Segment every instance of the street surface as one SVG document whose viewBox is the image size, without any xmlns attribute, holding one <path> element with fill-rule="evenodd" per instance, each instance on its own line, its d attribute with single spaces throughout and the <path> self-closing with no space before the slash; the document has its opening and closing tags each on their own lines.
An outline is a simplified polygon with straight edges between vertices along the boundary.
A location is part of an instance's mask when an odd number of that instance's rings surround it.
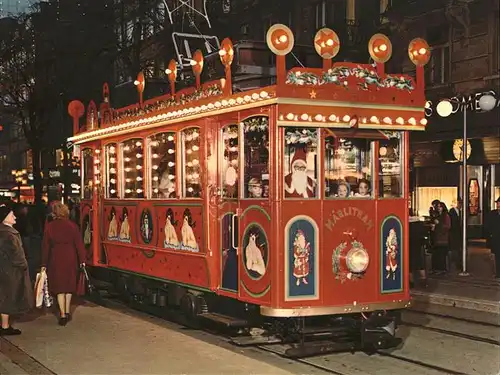
<svg viewBox="0 0 500 375">
<path fill-rule="evenodd" d="M 173 323 L 112 303 L 109 308 L 87 303 L 76 308 L 74 319 L 67 327 L 59 327 L 52 313 L 29 317 L 16 325 L 24 331 L 21 336 L 0 339 L 0 374 L 12 375 L 17 374 L 86 374 L 90 375 L 103 374 L 253 374 L 287 375 L 294 374 L 379 375 L 437 375 L 441 374 L 496 375 L 500 373 L 500 327 L 469 322 L 408 311 L 403 316 L 404 323 L 399 330 L 399 336 L 405 338 L 404 347 L 370 356 L 363 353 L 328 354 L 296 361 L 280 357 L 281 345 L 272 345 L 255 348 L 240 348 L 228 343 L 226 339 L 204 332 L 187 329 Z"/>
</svg>

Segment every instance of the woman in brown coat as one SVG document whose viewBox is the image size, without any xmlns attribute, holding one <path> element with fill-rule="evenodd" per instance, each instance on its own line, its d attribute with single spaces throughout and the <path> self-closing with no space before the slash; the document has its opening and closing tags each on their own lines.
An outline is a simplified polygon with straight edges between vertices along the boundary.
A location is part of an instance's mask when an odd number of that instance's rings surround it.
<svg viewBox="0 0 500 375">
<path fill-rule="evenodd" d="M 16 222 L 16 218 L 11 209 L 4 205 L 0 205 L 0 212 L 0 303 L 1 325 L 0 336 L 11 335 L 20 335 L 21 331 L 13 328 L 10 324 L 10 315 L 19 314 L 29 311 L 33 305 L 34 298 L 28 271 L 28 265 L 25 256 L 20 235 L 13 226 Z"/>
<path fill-rule="evenodd" d="M 49 291 L 52 295 L 56 294 L 60 312 L 59 325 L 66 325 L 71 319 L 70 308 L 72 295 L 76 293 L 79 276 L 79 269 L 84 265 L 85 251 L 80 232 L 76 224 L 69 219 L 69 211 L 68 207 L 60 202 L 53 204 L 52 211 L 54 220 L 47 224 L 44 235 L 42 257 L 42 270 L 46 270 L 47 274 Z"/>
</svg>

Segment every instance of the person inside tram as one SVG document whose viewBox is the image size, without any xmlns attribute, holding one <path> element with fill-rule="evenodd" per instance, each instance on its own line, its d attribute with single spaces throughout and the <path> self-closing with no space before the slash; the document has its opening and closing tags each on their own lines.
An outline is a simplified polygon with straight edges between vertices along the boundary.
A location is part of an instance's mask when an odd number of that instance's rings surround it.
<svg viewBox="0 0 500 375">
<path fill-rule="evenodd" d="M 249 198 L 262 198 L 263 193 L 263 189 L 261 181 L 257 178 L 254 177 L 249 180 L 248 185 Z"/>
<path fill-rule="evenodd" d="M 368 180 L 364 179 L 359 180 L 358 191 L 354 196 L 357 197 L 364 197 L 369 198 L 370 196 L 370 186 Z"/>
<path fill-rule="evenodd" d="M 337 194 L 338 198 L 348 198 L 350 193 L 350 187 L 348 183 L 344 181 L 339 181 L 337 190 Z"/>
</svg>

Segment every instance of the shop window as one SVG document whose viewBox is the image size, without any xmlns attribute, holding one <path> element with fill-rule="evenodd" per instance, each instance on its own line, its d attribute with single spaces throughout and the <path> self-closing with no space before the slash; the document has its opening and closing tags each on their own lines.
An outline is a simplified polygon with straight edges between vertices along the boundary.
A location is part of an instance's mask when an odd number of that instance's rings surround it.
<svg viewBox="0 0 500 375">
<path fill-rule="evenodd" d="M 331 135 L 326 137 L 325 142 L 325 198 L 371 198 L 372 194 L 371 151 L 371 142 L 369 139 L 355 138 L 343 138 Z"/>
<path fill-rule="evenodd" d="M 118 184 L 117 161 L 117 143 L 113 143 L 106 146 L 106 179 L 107 187 L 106 185 L 107 198 L 118 198 Z"/>
<path fill-rule="evenodd" d="M 201 198 L 201 178 L 200 174 L 201 172 L 200 159 L 201 155 L 200 148 L 200 137 L 199 128 L 189 128 L 182 131 L 182 147 L 183 151 L 182 156 L 183 177 L 182 196 L 186 198 Z"/>
<path fill-rule="evenodd" d="M 175 198 L 176 192 L 176 152 L 175 133 L 171 132 L 157 134 L 151 137 L 149 142 L 150 150 L 151 182 L 151 198 Z"/>
<path fill-rule="evenodd" d="M 403 172 L 402 165 L 403 161 L 402 140 L 402 133 L 398 132 L 384 132 L 388 139 L 379 141 L 378 159 L 379 161 L 379 197 L 384 198 L 398 198 L 403 196 Z"/>
<path fill-rule="evenodd" d="M 252 199 L 261 199 L 269 197 L 269 133 L 268 118 L 264 116 L 258 116 L 249 118 L 243 121 L 244 145 L 244 169 L 243 174 L 245 183 L 243 189 L 242 197 Z"/>
<path fill-rule="evenodd" d="M 442 85 L 448 83 L 449 79 L 450 65 L 450 49 L 449 45 L 442 45 L 444 46 L 432 47 L 431 52 L 431 57 L 428 63 L 425 68 L 425 82 L 430 85 Z"/>
<path fill-rule="evenodd" d="M 83 189 L 82 193 L 83 195 L 83 199 L 91 199 L 92 197 L 93 184 L 94 170 L 94 162 L 93 153 L 92 149 L 85 149 L 82 151 L 83 169 Z"/>
<path fill-rule="evenodd" d="M 441 187 L 419 187 L 416 189 L 417 195 L 417 208 L 416 212 L 417 216 L 430 216 L 430 209 L 434 200 L 438 200 L 446 204 L 447 207 L 450 208 L 456 205 L 456 198 L 458 194 L 458 187 L 449 187 L 443 186 Z"/>
<path fill-rule="evenodd" d="M 144 194 L 143 167 L 144 169 L 143 140 L 141 139 L 131 139 L 122 143 L 122 160 L 124 181 L 124 198 L 143 198 Z"/>
<path fill-rule="evenodd" d="M 239 166 L 239 129 L 238 125 L 230 125 L 222 128 L 223 146 L 222 172 L 223 190 L 223 196 L 228 199 L 237 198 L 238 194 Z"/>
<path fill-rule="evenodd" d="M 284 164 L 284 190 L 285 198 L 294 198 L 309 199 L 317 197 L 317 178 L 318 174 L 317 163 L 317 152 L 318 130 L 309 128 L 290 128 L 284 129 L 285 143 Z"/>
</svg>

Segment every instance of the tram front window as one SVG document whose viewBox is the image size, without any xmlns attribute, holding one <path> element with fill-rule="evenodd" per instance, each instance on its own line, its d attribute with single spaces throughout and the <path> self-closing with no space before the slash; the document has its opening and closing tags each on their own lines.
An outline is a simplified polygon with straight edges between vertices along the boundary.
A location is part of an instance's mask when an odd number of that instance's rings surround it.
<svg viewBox="0 0 500 375">
<path fill-rule="evenodd" d="M 372 198 L 371 140 L 363 138 L 344 138 L 335 134 L 326 137 L 325 142 L 325 198 L 336 198 L 340 199 L 355 198 Z"/>
<path fill-rule="evenodd" d="M 106 190 L 107 198 L 118 198 L 118 184 L 117 161 L 117 143 L 113 143 L 106 146 L 106 162 L 105 166 L 106 170 Z"/>
<path fill-rule="evenodd" d="M 223 148 L 222 168 L 223 194 L 224 198 L 231 199 L 238 197 L 238 186 L 239 164 L 239 147 L 238 143 L 239 133 L 239 129 L 238 125 L 229 125 L 222 128 Z"/>
<path fill-rule="evenodd" d="M 176 144 L 175 133 L 171 132 L 157 134 L 151 137 L 149 142 L 150 152 L 151 184 L 151 198 L 175 198 L 176 188 L 176 153 L 175 146 Z"/>
<path fill-rule="evenodd" d="M 269 172 L 268 168 L 269 158 L 269 135 L 268 118 L 265 116 L 254 116 L 243 121 L 244 143 L 244 148 L 243 152 L 244 160 L 244 169 L 243 174 L 245 182 L 243 196 L 246 199 L 261 199 L 269 197 Z"/>
<path fill-rule="evenodd" d="M 388 139 L 379 141 L 378 159 L 379 163 L 379 198 L 398 198 L 402 197 L 403 193 L 402 168 L 403 157 L 402 152 L 402 132 L 384 132 L 384 133 Z"/>
<path fill-rule="evenodd" d="M 93 180 L 94 174 L 94 164 L 93 153 L 92 149 L 85 149 L 82 151 L 83 171 L 83 199 L 91 199 L 92 197 Z"/>
<path fill-rule="evenodd" d="M 143 139 L 131 139 L 126 141 L 122 145 L 122 160 L 124 180 L 124 198 L 144 198 L 144 193 L 143 168 L 144 168 L 143 145 Z"/>
<path fill-rule="evenodd" d="M 288 127 L 284 129 L 285 146 L 284 149 L 284 192 L 285 198 L 292 198 L 309 199 L 317 197 L 317 186 L 318 170 L 317 155 L 318 133 L 317 129 L 309 128 Z"/>
<path fill-rule="evenodd" d="M 189 128 L 182 131 L 182 142 L 183 152 L 182 156 L 183 158 L 182 162 L 183 174 L 183 197 L 188 198 L 201 198 L 201 173 L 200 158 L 201 154 L 200 149 L 200 132 L 199 128 Z"/>
</svg>

